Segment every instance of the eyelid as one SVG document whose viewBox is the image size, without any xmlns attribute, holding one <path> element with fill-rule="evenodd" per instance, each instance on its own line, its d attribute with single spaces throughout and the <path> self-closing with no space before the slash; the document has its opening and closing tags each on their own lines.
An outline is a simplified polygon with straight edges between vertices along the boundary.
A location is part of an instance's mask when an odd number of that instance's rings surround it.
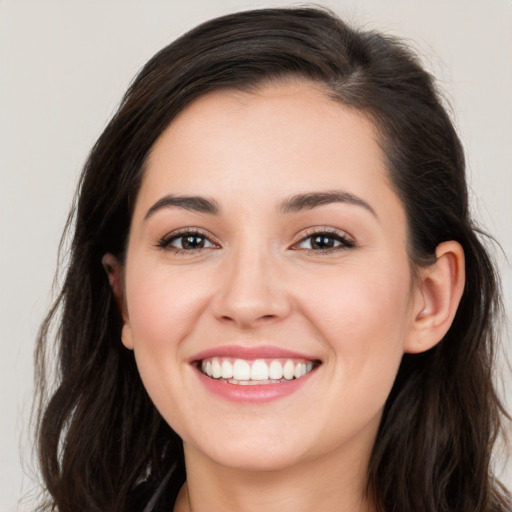
<svg viewBox="0 0 512 512">
<path fill-rule="evenodd" d="M 169 245 L 175 240 L 186 235 L 199 235 L 209 241 L 214 247 L 208 247 L 195 249 L 195 251 L 199 251 L 205 249 L 217 248 L 221 246 L 209 232 L 197 227 L 187 227 L 185 228 L 180 228 L 164 235 L 155 243 L 156 247 L 163 249 L 172 249 L 177 252 L 194 252 L 194 250 L 181 249 L 181 248 Z"/>
<path fill-rule="evenodd" d="M 303 250 L 318 253 L 345 250 L 356 246 L 354 238 L 345 231 L 336 228 L 324 226 L 317 226 L 308 228 L 296 236 L 296 240 L 290 247 L 291 250 Z M 207 249 L 220 248 L 220 244 L 211 233 L 201 228 L 195 227 L 187 227 L 177 229 L 166 234 L 158 240 L 155 246 L 162 249 L 172 249 L 177 252 L 196 252 Z M 194 249 L 184 249 L 170 245 L 173 241 L 186 235 L 197 235 L 205 238 L 212 246 Z M 337 240 L 340 244 L 334 247 L 322 249 L 316 249 L 300 248 L 299 245 L 315 235 L 327 235 Z"/>
<path fill-rule="evenodd" d="M 300 234 L 298 240 L 294 242 L 290 248 L 292 250 L 303 250 L 318 253 L 336 251 L 344 250 L 352 248 L 356 246 L 356 243 L 353 237 L 346 232 L 337 228 L 317 226 L 317 227 L 308 228 Z M 323 249 L 308 249 L 304 248 L 302 249 L 298 246 L 309 238 L 310 238 L 316 235 L 328 235 L 338 240 L 341 244 L 335 247 Z"/>
</svg>

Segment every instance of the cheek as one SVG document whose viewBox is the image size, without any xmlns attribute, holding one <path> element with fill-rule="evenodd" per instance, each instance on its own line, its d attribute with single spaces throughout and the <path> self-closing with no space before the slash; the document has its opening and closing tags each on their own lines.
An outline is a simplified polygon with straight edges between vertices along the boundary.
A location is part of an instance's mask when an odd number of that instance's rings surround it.
<svg viewBox="0 0 512 512">
<path fill-rule="evenodd" d="M 185 272 L 181 272 L 177 269 L 162 268 L 157 265 L 146 265 L 142 264 L 134 265 L 132 269 L 128 268 L 127 274 L 126 291 L 128 299 L 128 312 L 135 350 L 142 349 L 146 346 L 153 349 L 170 350 L 175 351 L 180 342 L 193 327 L 203 308 L 206 286 L 198 286 L 198 276 L 191 276 Z"/>
<path fill-rule="evenodd" d="M 316 327 L 320 336 L 328 346 L 334 365 L 333 379 L 344 379 L 340 383 L 344 388 L 352 391 L 354 397 L 362 392 L 380 390 L 378 400 L 385 400 L 393 382 L 404 351 L 405 338 L 410 319 L 409 297 L 410 291 L 410 279 L 407 266 L 385 265 L 381 260 L 380 265 L 348 266 L 321 281 L 317 279 L 317 290 L 303 300 L 305 313 Z"/>
<path fill-rule="evenodd" d="M 311 279 L 308 286 L 309 293 L 301 299 L 311 315 L 315 315 L 317 326 L 324 326 L 326 333 L 333 332 L 331 337 L 349 342 L 350 334 L 359 336 L 377 329 L 382 335 L 367 339 L 368 343 L 377 344 L 389 334 L 401 332 L 408 320 L 408 311 L 410 288 L 410 280 L 407 264 L 403 267 L 396 265 L 385 265 L 381 260 L 380 265 L 348 265 L 336 272 L 315 276 L 315 279 Z M 315 288 L 311 287 L 311 282 L 315 283 Z"/>
<path fill-rule="evenodd" d="M 189 276 L 178 269 L 170 269 L 165 265 L 157 265 L 153 262 L 145 263 L 141 257 L 133 264 L 127 263 L 126 282 L 126 289 L 129 323 L 134 353 L 140 376 L 149 395 L 157 408 L 170 424 L 178 431 L 186 431 L 183 426 L 182 418 L 195 412 L 187 409 L 192 400 L 184 400 L 189 391 L 183 385 L 186 367 L 183 363 L 190 354 L 186 352 L 186 343 L 182 343 L 194 328 L 204 308 L 206 287 L 198 286 L 196 278 L 201 279 L 205 276 Z"/>
</svg>

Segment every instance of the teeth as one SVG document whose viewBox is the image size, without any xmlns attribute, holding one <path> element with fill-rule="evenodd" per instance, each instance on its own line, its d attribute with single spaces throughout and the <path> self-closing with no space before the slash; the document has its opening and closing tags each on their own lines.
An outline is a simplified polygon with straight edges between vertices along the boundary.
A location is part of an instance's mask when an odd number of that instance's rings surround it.
<svg viewBox="0 0 512 512">
<path fill-rule="evenodd" d="M 247 361 L 239 359 L 236 359 L 233 365 L 233 378 L 240 381 L 250 380 L 251 374 L 251 369 Z"/>
<path fill-rule="evenodd" d="M 227 360 L 223 360 L 221 367 L 222 371 L 221 377 L 225 379 L 229 379 L 233 377 L 233 367 L 231 363 Z"/>
<path fill-rule="evenodd" d="M 283 376 L 283 368 L 280 362 L 275 360 L 273 360 L 270 365 L 269 370 L 269 376 L 271 379 L 275 379 L 277 380 L 282 378 Z"/>
<path fill-rule="evenodd" d="M 289 380 L 293 379 L 294 375 L 295 366 L 291 360 L 287 360 L 283 368 L 283 377 L 288 380 Z"/>
<path fill-rule="evenodd" d="M 214 379 L 225 379 L 228 383 L 243 385 L 270 384 L 300 378 L 313 370 L 314 366 L 313 361 L 276 359 L 270 360 L 258 359 L 253 361 L 249 361 L 241 359 L 234 359 L 213 357 L 215 358 L 206 359 L 201 362 L 201 372 Z"/>
<path fill-rule="evenodd" d="M 222 371 L 221 366 L 218 359 L 216 358 L 215 357 L 212 361 L 211 369 L 213 378 L 220 378 L 222 375 Z"/>
<path fill-rule="evenodd" d="M 255 360 L 251 368 L 251 380 L 256 381 L 268 380 L 269 376 L 269 369 L 266 363 L 262 360 Z"/>
</svg>

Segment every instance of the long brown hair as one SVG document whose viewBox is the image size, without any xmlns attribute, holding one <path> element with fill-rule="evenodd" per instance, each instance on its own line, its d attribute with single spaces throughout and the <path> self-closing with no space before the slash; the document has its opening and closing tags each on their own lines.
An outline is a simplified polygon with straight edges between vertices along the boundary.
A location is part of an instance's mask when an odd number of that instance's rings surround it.
<svg viewBox="0 0 512 512">
<path fill-rule="evenodd" d="M 438 345 L 424 354 L 405 354 L 385 409 L 368 470 L 368 493 L 380 511 L 434 511 L 438 512 L 505 511 L 510 506 L 504 489 L 494 478 L 490 462 L 493 445 L 506 415 L 493 386 L 496 318 L 500 310 L 499 286 L 494 266 L 469 213 L 463 149 L 428 73 L 402 42 L 378 33 L 354 30 L 327 10 L 315 8 L 257 10 L 230 15 L 202 24 L 159 52 L 143 68 L 130 87 L 117 112 L 93 148 L 85 165 L 67 228 L 72 238 L 66 275 L 61 292 L 41 328 L 36 353 L 39 389 L 39 457 L 48 497 L 40 509 L 64 511 L 126 511 L 157 486 L 175 463 L 174 482 L 178 486 L 186 479 L 181 440 L 156 411 L 139 378 L 133 355 L 120 342 L 121 319 L 100 260 L 109 251 L 122 260 L 134 204 L 148 154 L 157 138 L 179 112 L 205 92 L 226 88 L 248 91 L 269 82 L 295 77 L 323 84 L 332 99 L 364 113 L 375 123 L 386 158 L 388 173 L 407 214 L 411 266 L 431 263 L 438 243 L 456 239 L 465 251 L 467 279 L 464 294 L 450 331 Z M 49 391 L 51 330 L 57 325 L 56 388 Z"/>
</svg>

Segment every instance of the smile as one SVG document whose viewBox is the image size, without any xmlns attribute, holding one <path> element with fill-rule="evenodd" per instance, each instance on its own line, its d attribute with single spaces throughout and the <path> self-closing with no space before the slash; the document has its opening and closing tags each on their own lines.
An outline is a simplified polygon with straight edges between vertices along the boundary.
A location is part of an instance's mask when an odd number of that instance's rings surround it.
<svg viewBox="0 0 512 512">
<path fill-rule="evenodd" d="M 277 384 L 290 381 L 296 379 L 300 379 L 312 371 L 319 363 L 304 359 L 277 358 L 271 359 L 260 359 L 250 360 L 237 358 L 219 357 L 210 357 L 202 360 L 197 366 L 203 374 L 213 379 L 231 384 L 240 385 L 256 385 Z"/>
</svg>

